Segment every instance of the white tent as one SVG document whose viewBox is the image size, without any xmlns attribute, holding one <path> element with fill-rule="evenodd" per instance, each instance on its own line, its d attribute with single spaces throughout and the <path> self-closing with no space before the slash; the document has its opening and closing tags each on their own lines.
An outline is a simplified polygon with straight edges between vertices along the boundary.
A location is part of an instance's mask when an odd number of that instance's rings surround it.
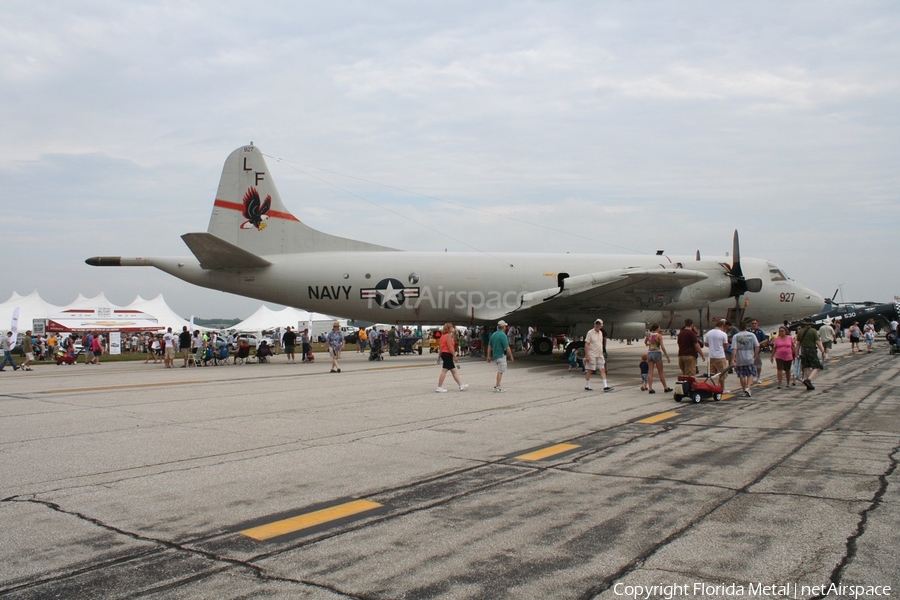
<svg viewBox="0 0 900 600">
<path fill-rule="evenodd" d="M 95 328 L 99 330 L 116 330 L 115 321 L 120 321 L 124 330 L 157 330 L 172 327 L 174 331 L 180 331 L 184 325 L 190 327 L 190 323 L 178 315 L 169 307 L 161 294 L 152 300 L 145 300 L 138 295 L 130 305 L 124 307 L 111 303 L 103 292 L 89 299 L 80 293 L 72 302 L 65 306 L 53 305 L 43 300 L 36 290 L 26 297 L 14 292 L 8 300 L 0 305 L 0 328 L 8 328 L 15 308 L 19 308 L 19 330 L 23 332 L 33 328 L 33 320 L 53 320 L 57 324 L 51 327 L 55 331 L 82 330 Z"/>
<path fill-rule="evenodd" d="M 4 334 L 9 329 L 14 310 L 19 307 L 19 331 L 22 333 L 33 328 L 33 320 L 38 319 L 45 319 L 51 314 L 60 312 L 64 308 L 49 303 L 42 299 L 36 290 L 27 296 L 22 296 L 14 292 L 8 300 L 0 305 L 0 326 Z"/>
<path fill-rule="evenodd" d="M 163 329 L 156 318 L 144 312 L 122 308 L 113 308 L 100 307 L 96 308 L 77 308 L 67 309 L 49 316 L 46 330 L 54 332 L 85 332 L 108 331 L 131 332 L 158 331 Z"/>
<path fill-rule="evenodd" d="M 232 328 L 241 331 L 262 331 L 279 329 L 283 330 L 288 326 L 295 328 L 305 328 L 308 322 L 328 321 L 333 322 L 336 318 L 319 313 L 313 313 L 289 307 L 276 312 L 262 304 L 256 312 L 245 320 Z"/>
<path fill-rule="evenodd" d="M 145 300 L 141 296 L 137 296 L 127 308 L 141 311 L 154 316 L 163 328 L 172 327 L 174 332 L 180 332 L 184 326 L 191 327 L 191 323 L 175 313 L 167 304 L 162 294 L 161 294 L 150 300 Z M 206 330 L 204 327 L 194 326 L 194 329 Z"/>
</svg>

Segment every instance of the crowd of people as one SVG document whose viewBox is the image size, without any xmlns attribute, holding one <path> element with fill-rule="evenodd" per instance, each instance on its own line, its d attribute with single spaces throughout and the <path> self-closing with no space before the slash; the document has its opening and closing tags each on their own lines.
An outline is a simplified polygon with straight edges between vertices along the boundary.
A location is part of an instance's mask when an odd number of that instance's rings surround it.
<svg viewBox="0 0 900 600">
<path fill-rule="evenodd" d="M 877 331 L 874 321 L 850 323 L 846 328 L 838 321 L 828 322 L 817 328 L 809 318 L 793 333 L 785 323 L 774 335 L 766 335 L 754 318 L 734 324 L 722 318 L 703 337 L 691 319 L 686 319 L 683 327 L 675 333 L 678 369 L 681 375 L 692 377 L 700 373 L 698 362 L 708 362 L 706 375 L 724 389 L 729 374 L 735 373 L 744 396 L 751 397 L 753 385 L 760 383 L 763 367 L 762 353 L 770 352 L 769 362 L 776 369 L 777 389 L 796 386 L 798 381 L 809 391 L 815 389 L 814 381 L 834 345 L 846 339 L 851 345 L 851 353 L 872 353 Z M 505 392 L 502 379 L 517 351 L 529 353 L 538 334 L 537 327 L 515 328 L 500 320 L 495 327 L 456 328 L 451 322 L 427 335 L 441 365 L 436 392 L 444 393 L 448 373 L 462 392 L 469 386 L 461 380 L 456 360 L 460 355 L 481 356 L 498 367 L 492 391 Z M 168 328 L 165 333 L 128 334 L 123 340 L 124 352 L 147 354 L 143 363 L 163 363 L 166 368 L 175 368 L 179 358 L 182 368 L 222 363 L 244 364 L 251 359 L 250 339 L 234 332 L 191 332 L 186 325 L 179 334 Z M 8 365 L 27 371 L 37 359 L 73 364 L 83 353 L 85 365 L 97 365 L 108 350 L 108 339 L 100 332 L 63 335 L 34 335 L 29 330 L 22 339 L 23 363 L 17 366 L 10 351 L 16 345 L 11 331 L 0 342 L 4 354 L 0 372 Z M 569 353 L 570 368 L 584 373 L 584 390 L 592 391 L 591 381 L 593 374 L 599 372 L 604 392 L 613 392 L 606 374 L 607 340 L 602 319 L 597 319 L 583 337 L 583 347 Z M 647 350 L 640 360 L 641 390 L 653 394 L 655 379 L 666 393 L 674 391 L 667 383 L 665 370 L 671 359 L 658 323 L 651 324 L 644 339 Z M 283 334 L 271 340 L 259 339 L 252 357 L 259 363 L 266 363 L 282 349 L 289 364 L 295 363 L 298 349 L 303 363 L 315 361 L 309 328 L 297 331 L 288 326 Z M 397 355 L 405 341 L 423 342 L 421 330 L 392 326 L 388 328 L 360 328 L 358 332 L 358 352 L 379 352 L 386 347 L 390 355 Z M 341 373 L 340 359 L 346 343 L 340 323 L 336 321 L 324 340 L 331 362 L 330 373 Z M 891 324 L 891 344 L 900 341 L 900 326 L 896 321 Z"/>
<path fill-rule="evenodd" d="M 832 347 L 844 339 L 844 328 L 839 320 L 827 321 L 817 329 L 808 317 L 794 333 L 785 322 L 772 337 L 765 333 L 755 319 L 741 321 L 735 325 L 724 319 L 719 320 L 714 328 L 705 334 L 702 343 L 697 329 L 689 318 L 677 336 L 679 367 L 682 375 L 693 376 L 698 373 L 697 360 L 709 360 L 708 372 L 723 388 L 728 375 L 733 372 L 737 375 L 743 394 L 750 398 L 752 385 L 760 383 L 763 367 L 762 352 L 771 352 L 769 363 L 776 368 L 777 389 L 797 385 L 798 380 L 809 392 L 815 389 L 813 381 L 823 368 L 823 360 L 828 359 Z M 858 322 L 851 323 L 847 328 L 852 353 L 872 353 L 877 330 L 874 320 L 870 318 L 861 329 Z M 895 340 L 900 332 L 896 321 L 889 324 Z M 866 351 L 859 346 L 862 340 L 866 342 Z"/>
</svg>

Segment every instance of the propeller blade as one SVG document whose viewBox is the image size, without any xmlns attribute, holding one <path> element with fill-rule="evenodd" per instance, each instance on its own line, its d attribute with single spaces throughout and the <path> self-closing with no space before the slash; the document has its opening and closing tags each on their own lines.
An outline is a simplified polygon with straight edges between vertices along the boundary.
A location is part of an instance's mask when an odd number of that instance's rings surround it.
<svg viewBox="0 0 900 600">
<path fill-rule="evenodd" d="M 739 238 L 738 231 L 734 229 L 733 242 L 733 263 L 731 273 L 740 279 L 743 275 L 740 263 L 740 257 Z"/>
<path fill-rule="evenodd" d="M 735 229 L 733 239 L 733 263 L 728 273 L 732 282 L 731 291 L 731 295 L 735 297 L 735 308 L 738 309 L 740 302 L 740 297 L 747 292 L 759 292 L 762 288 L 762 280 L 758 278 L 748 279 L 744 278 L 742 267 L 740 261 L 739 234 Z"/>
</svg>

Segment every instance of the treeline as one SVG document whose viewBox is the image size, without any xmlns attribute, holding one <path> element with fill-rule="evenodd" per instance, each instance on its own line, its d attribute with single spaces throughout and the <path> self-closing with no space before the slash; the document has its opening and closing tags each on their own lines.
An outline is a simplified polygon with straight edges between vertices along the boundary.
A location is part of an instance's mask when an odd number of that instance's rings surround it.
<svg viewBox="0 0 900 600">
<path fill-rule="evenodd" d="M 229 329 L 241 322 L 241 319 L 228 319 L 218 318 L 204 319 L 195 317 L 193 321 L 196 325 L 216 329 Z"/>
</svg>

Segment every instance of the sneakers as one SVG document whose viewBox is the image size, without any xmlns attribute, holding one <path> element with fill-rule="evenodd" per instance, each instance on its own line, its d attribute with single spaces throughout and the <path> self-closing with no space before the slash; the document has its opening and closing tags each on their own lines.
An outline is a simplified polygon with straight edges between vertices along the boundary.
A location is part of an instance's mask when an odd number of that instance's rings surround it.
<svg viewBox="0 0 900 600">
<path fill-rule="evenodd" d="M 437 387 L 435 391 L 435 392 L 440 393 L 444 393 L 448 391 L 448 390 L 442 387 Z"/>
<path fill-rule="evenodd" d="M 608 386 L 603 388 L 603 391 L 606 393 L 614 392 L 615 391 L 613 387 Z"/>
<path fill-rule="evenodd" d="M 816 390 L 815 389 L 815 388 L 811 381 L 808 379 L 806 379 L 801 382 L 806 386 L 806 387 L 808 391 Z"/>
<path fill-rule="evenodd" d="M 493 391 L 496 393 L 502 393 L 506 391 L 504 388 L 496 386 L 494 386 Z"/>
<path fill-rule="evenodd" d="M 751 397 L 751 393 L 749 389 L 745 389 L 744 392 L 745 397 Z"/>
<path fill-rule="evenodd" d="M 589 385 L 585 385 L 584 389 L 587 391 L 593 391 L 593 388 Z"/>
<path fill-rule="evenodd" d="M 459 391 L 464 391 L 468 388 L 468 384 L 461 384 L 459 387 Z"/>
</svg>

